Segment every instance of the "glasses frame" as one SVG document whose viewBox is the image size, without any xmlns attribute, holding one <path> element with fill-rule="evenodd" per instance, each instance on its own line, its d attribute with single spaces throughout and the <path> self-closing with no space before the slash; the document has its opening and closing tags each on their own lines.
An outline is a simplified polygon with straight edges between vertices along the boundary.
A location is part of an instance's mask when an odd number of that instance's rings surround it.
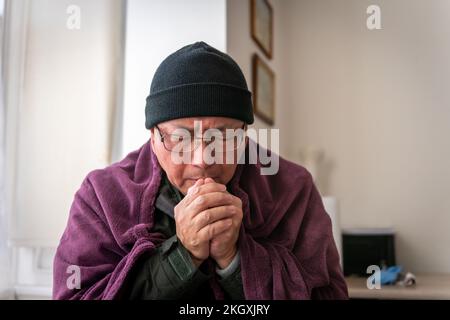
<svg viewBox="0 0 450 320">
<path fill-rule="evenodd" d="M 159 125 L 155 125 L 155 127 L 158 131 L 160 138 L 159 140 L 161 141 L 165 149 L 170 152 L 173 151 L 166 146 L 165 141 L 164 143 L 166 137 L 169 136 L 169 138 L 172 134 L 167 133 L 161 130 L 158 126 Z M 244 124 L 240 127 L 236 129 L 232 129 L 235 130 L 243 129 L 245 133 L 247 125 L 246 123 L 242 123 Z M 194 135 L 194 141 L 197 140 L 201 140 L 203 143 L 204 137 L 195 137 Z M 194 147 L 194 149 L 189 152 L 191 153 L 197 149 L 200 144 L 198 144 L 198 145 Z M 232 151 L 235 151 L 239 149 L 239 147 L 238 146 L 237 148 Z"/>
</svg>

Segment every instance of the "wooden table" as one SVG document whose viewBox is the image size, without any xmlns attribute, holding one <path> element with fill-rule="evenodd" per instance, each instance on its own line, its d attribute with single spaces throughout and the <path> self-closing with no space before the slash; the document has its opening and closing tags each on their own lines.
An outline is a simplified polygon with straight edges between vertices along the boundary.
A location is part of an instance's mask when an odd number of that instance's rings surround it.
<svg viewBox="0 0 450 320">
<path fill-rule="evenodd" d="M 350 298 L 355 299 L 426 299 L 430 299 L 434 300 L 439 299 L 450 299 L 450 274 L 416 274 L 416 286 L 406 287 L 399 285 L 390 285 L 382 286 L 381 289 L 368 289 L 366 284 L 367 278 L 359 277 L 346 277 L 345 279 L 347 283 Z"/>
</svg>

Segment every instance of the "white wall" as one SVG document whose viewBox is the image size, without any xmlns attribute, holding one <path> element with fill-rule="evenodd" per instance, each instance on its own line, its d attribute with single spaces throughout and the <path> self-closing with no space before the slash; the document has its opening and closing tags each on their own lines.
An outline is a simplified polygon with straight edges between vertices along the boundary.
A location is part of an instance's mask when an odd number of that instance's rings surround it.
<svg viewBox="0 0 450 320">
<path fill-rule="evenodd" d="M 161 62 L 170 54 L 184 46 L 199 41 L 203 41 L 222 51 L 226 51 L 226 21 L 225 0 L 192 0 L 188 1 L 182 0 L 129 0 L 127 7 L 125 78 L 122 142 L 120 158 L 144 144 L 150 137 L 149 131 L 145 129 L 145 105 L 154 73 Z"/>
<path fill-rule="evenodd" d="M 13 81 L 8 82 L 9 90 L 18 87 L 19 100 L 8 100 L 8 131 L 7 142 L 9 146 L 8 170 L 10 197 L 11 232 L 10 237 L 15 243 L 44 244 L 57 244 L 65 226 L 73 196 L 88 171 L 108 165 L 111 140 L 111 126 L 115 101 L 117 61 L 119 53 L 121 1 L 100 0 L 96 1 L 78 0 L 42 0 L 38 1 L 21 1 L 27 4 L 27 14 L 23 22 L 27 29 L 23 41 L 24 59 L 22 68 L 23 76 L 19 84 Z M 81 30 L 70 30 L 65 26 L 69 16 L 66 11 L 69 5 L 77 5 L 81 10 Z M 11 76 L 18 70 L 12 69 L 7 72 Z M 14 35 L 11 40 L 15 42 L 20 35 Z M 14 57 L 18 52 L 12 52 L 10 57 Z"/>
<path fill-rule="evenodd" d="M 9 220 L 8 236 L 11 249 L 6 254 L 8 261 L 1 263 L 0 282 L 19 298 L 49 298 L 51 294 L 52 264 L 55 247 L 58 243 L 66 224 L 74 194 L 89 171 L 106 166 L 110 161 L 112 147 L 113 127 L 120 70 L 123 0 L 42 0 L 38 1 L 15 0 L 8 3 L 5 50 L 6 140 L 6 213 Z M 81 30 L 71 30 L 67 28 L 68 13 L 67 8 L 72 5 L 78 6 L 81 11 Z M 7 244 L 3 237 L 0 244 L 1 249 Z"/>
<path fill-rule="evenodd" d="M 9 269 L 9 258 L 7 244 L 7 218 L 5 204 L 6 197 L 5 186 L 5 155 L 6 157 L 5 148 L 5 114 L 3 84 L 3 77 L 0 81 L 0 275 L 5 275 L 0 277 L 0 300 L 6 295 L 5 291 L 9 285 L 8 281 Z M 0 0 L 0 39 L 3 39 L 4 7 L 4 1 Z M 3 66 L 1 61 L 3 61 L 3 50 L 0 51 L 0 74 L 3 74 Z M 1 50 L 3 48 L 1 44 L 0 46 Z"/>
<path fill-rule="evenodd" d="M 445 0 L 423 1 L 418 0 L 376 1 L 357 0 L 333 1 L 304 0 L 300 1 L 282 1 L 288 16 L 285 32 L 289 38 L 288 54 L 290 103 L 293 115 L 290 124 L 294 129 L 289 151 L 295 155 L 300 148 L 309 147 L 321 149 L 325 152 L 325 165 L 321 170 L 329 179 L 321 178 L 320 187 L 323 193 L 337 196 L 341 204 L 341 221 L 343 227 L 394 227 L 397 231 L 397 261 L 413 272 L 450 272 L 450 199 L 448 195 L 450 182 L 450 92 L 448 88 L 450 81 L 450 18 L 450 2 Z M 382 30 L 370 31 L 366 28 L 366 8 L 373 3 L 380 5 L 382 13 Z"/>
</svg>

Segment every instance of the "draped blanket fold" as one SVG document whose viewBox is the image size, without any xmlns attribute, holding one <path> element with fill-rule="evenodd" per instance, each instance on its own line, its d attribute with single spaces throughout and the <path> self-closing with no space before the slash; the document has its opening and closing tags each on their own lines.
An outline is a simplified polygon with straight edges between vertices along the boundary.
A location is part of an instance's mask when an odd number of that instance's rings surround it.
<svg viewBox="0 0 450 320">
<path fill-rule="evenodd" d="M 238 243 L 241 256 L 241 273 L 246 299 L 344 299 L 348 298 L 347 289 L 340 266 L 338 253 L 333 239 L 331 221 L 323 206 L 320 195 L 313 182 L 311 175 L 303 168 L 279 157 L 279 172 L 274 175 L 260 175 L 261 164 L 239 164 L 229 185 L 231 192 L 242 200 L 244 216 Z M 75 195 L 70 211 L 68 223 L 58 247 L 54 262 L 53 298 L 58 299 L 116 299 L 125 298 L 122 293 L 130 273 L 137 260 L 152 254 L 153 250 L 165 240 L 162 234 L 151 232 L 154 221 L 154 205 L 160 184 L 162 171 L 148 141 L 139 149 L 127 155 L 123 160 L 108 167 L 90 172 Z M 211 280 L 211 285 L 216 299 L 221 299 L 224 295 L 220 287 Z M 79 284 L 75 283 L 78 270 Z"/>
</svg>

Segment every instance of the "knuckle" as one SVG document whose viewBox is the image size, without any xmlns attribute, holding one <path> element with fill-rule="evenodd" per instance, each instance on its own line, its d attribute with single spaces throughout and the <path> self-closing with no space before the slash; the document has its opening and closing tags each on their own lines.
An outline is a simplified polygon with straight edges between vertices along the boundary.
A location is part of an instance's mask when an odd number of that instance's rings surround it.
<svg viewBox="0 0 450 320">
<path fill-rule="evenodd" d="M 190 240 L 190 246 L 194 248 L 197 248 L 199 245 L 199 240 L 196 238 L 194 238 Z"/>
<path fill-rule="evenodd" d="M 196 204 L 199 205 L 200 205 L 205 202 L 205 196 L 203 195 L 201 195 L 197 197 L 196 200 Z"/>
<path fill-rule="evenodd" d="M 231 232 L 227 231 L 229 232 L 224 232 L 223 235 L 223 239 L 228 242 L 229 241 L 231 240 Z"/>
<path fill-rule="evenodd" d="M 221 193 L 218 196 L 218 200 L 225 203 L 229 203 L 230 201 L 230 196 L 229 194 Z"/>
<path fill-rule="evenodd" d="M 203 215 L 203 219 L 205 223 L 208 223 L 209 222 L 211 218 L 211 214 L 209 210 L 208 210 L 204 212 Z"/>
</svg>

